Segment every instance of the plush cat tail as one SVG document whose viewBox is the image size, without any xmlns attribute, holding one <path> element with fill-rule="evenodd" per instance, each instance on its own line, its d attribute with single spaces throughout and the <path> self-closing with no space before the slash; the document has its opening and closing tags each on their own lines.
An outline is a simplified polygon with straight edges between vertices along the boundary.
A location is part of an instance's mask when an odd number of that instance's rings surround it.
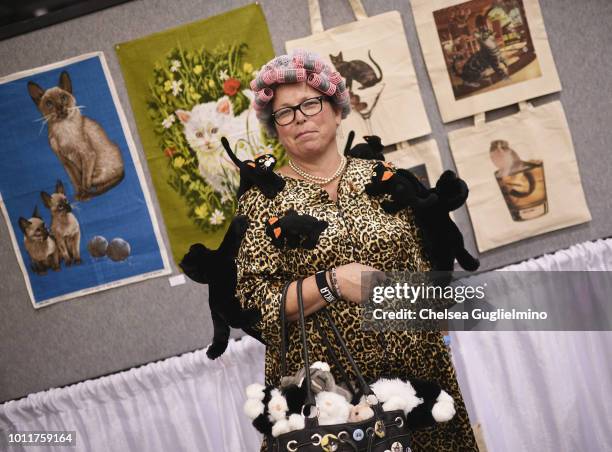
<svg viewBox="0 0 612 452">
<path fill-rule="evenodd" d="M 229 143 L 226 137 L 221 137 L 221 142 L 226 151 L 230 158 L 239 169 L 240 167 L 243 162 L 238 159 L 231 148 Z"/>
<path fill-rule="evenodd" d="M 355 132 L 352 130 L 351 130 L 348 135 L 347 141 L 345 145 L 344 152 L 345 157 L 350 155 L 349 152 L 352 146 L 353 141 L 355 136 Z"/>
</svg>

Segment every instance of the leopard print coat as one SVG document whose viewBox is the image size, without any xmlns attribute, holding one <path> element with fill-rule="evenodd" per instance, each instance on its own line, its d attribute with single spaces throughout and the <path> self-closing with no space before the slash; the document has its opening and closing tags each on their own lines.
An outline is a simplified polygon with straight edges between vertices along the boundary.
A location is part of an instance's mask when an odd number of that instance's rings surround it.
<svg viewBox="0 0 612 452">
<path fill-rule="evenodd" d="M 354 262 L 370 265 L 382 271 L 426 271 L 432 268 L 424 254 L 420 234 L 408 209 L 389 215 L 379 205 L 385 197 L 369 197 L 363 188 L 369 181 L 376 161 L 348 157 L 347 168 L 339 181 L 337 202 L 332 201 L 326 191 L 315 184 L 281 175 L 287 181 L 284 190 L 273 200 L 266 199 L 256 188 L 252 188 L 241 197 L 237 212 L 248 217 L 249 227 L 241 244 L 237 258 L 238 282 L 236 294 L 243 308 L 258 308 L 263 316 L 256 327 L 267 344 L 265 358 L 265 383 L 279 386 L 281 377 L 280 360 L 280 303 L 282 288 L 286 282 L 311 275 L 319 270 Z M 361 328 L 363 306 L 339 300 L 327 307 L 366 381 L 371 382 L 382 376 L 413 377 L 435 381 L 455 399 L 457 414 L 450 422 L 413 433 L 411 445 L 413 452 L 478 451 L 448 352 L 439 331 L 369 331 Z M 315 249 L 277 249 L 265 233 L 265 223 L 271 216 L 282 216 L 290 208 L 328 222 L 329 226 L 322 233 Z M 337 381 L 341 381 L 340 374 L 328 357 L 325 347 L 313 321 L 318 312 L 305 318 L 310 361 L 322 360 L 330 363 L 332 372 Z M 303 366 L 299 322 L 291 322 L 288 327 L 287 373 L 292 375 Z M 333 339 L 333 333 L 321 315 L 318 322 L 331 339 L 333 348 L 351 379 L 355 376 L 348 361 Z M 260 450 L 267 448 L 265 439 Z"/>
</svg>

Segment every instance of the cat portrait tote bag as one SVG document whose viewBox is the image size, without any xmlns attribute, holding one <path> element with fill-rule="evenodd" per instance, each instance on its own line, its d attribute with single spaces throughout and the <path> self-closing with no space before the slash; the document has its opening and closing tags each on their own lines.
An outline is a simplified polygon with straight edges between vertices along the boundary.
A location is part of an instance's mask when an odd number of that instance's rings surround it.
<svg viewBox="0 0 612 452">
<path fill-rule="evenodd" d="M 422 52 L 443 121 L 448 122 L 561 90 L 561 85 L 547 36 L 538 0 L 410 0 Z"/>
<path fill-rule="evenodd" d="M 360 0 L 353 0 L 349 2 L 357 20 L 328 30 L 324 30 L 318 0 L 308 0 L 313 35 L 285 42 L 287 51 L 300 48 L 317 53 L 332 64 L 345 80 L 351 97 L 352 112 L 341 124 L 341 133 L 345 136 L 353 129 L 358 143 L 364 135 L 378 135 L 386 146 L 429 134 L 431 129 L 424 107 L 406 39 L 402 19 L 399 12 L 393 11 L 374 16 L 368 17 Z"/>
<path fill-rule="evenodd" d="M 474 126 L 449 133 L 449 143 L 459 176 L 465 180 L 470 190 L 467 204 L 479 252 L 485 251 L 537 235 L 590 221 L 591 217 L 585 198 L 569 127 L 562 105 L 559 100 L 537 107 L 521 101 L 519 113 L 486 124 L 483 112 L 476 116 Z"/>
</svg>

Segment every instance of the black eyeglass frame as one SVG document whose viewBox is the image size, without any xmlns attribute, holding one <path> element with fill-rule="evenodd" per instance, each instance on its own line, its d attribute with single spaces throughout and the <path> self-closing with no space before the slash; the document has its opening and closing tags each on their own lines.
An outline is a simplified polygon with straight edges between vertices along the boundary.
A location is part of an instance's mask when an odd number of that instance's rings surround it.
<svg viewBox="0 0 612 452">
<path fill-rule="evenodd" d="M 310 117 L 314 116 L 318 114 L 322 111 L 323 107 L 323 101 L 328 99 L 326 95 L 322 95 L 306 99 L 297 105 L 283 107 L 273 112 L 272 112 L 271 116 L 276 124 L 281 127 L 289 125 L 295 121 L 296 110 L 298 110 L 305 116 Z M 320 108 L 317 112 L 312 114 L 308 114 L 301 109 L 302 105 L 307 102 L 314 99 L 319 100 Z M 279 123 L 275 115 L 279 112 L 287 109 L 291 109 L 293 114 L 292 120 L 285 124 L 279 124 Z"/>
</svg>

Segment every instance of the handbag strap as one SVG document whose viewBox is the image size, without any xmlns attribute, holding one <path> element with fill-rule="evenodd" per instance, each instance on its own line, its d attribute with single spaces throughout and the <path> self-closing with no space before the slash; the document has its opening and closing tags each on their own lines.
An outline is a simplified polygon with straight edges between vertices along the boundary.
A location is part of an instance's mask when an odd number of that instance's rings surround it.
<svg viewBox="0 0 612 452">
<path fill-rule="evenodd" d="M 349 351 L 327 308 L 322 308 L 321 310 L 327 323 L 330 325 L 336 341 L 347 358 L 356 376 L 364 396 L 375 395 L 366 382 L 360 370 Z M 286 314 L 285 314 L 287 290 L 290 282 L 284 286 L 281 302 L 281 311 L 280 315 L 281 321 L 281 375 L 286 375 L 287 371 L 286 357 L 287 347 Z M 307 344 L 305 337 L 305 327 L 302 323 L 303 317 L 303 305 L 298 307 L 300 312 L 300 323 L 303 347 L 306 348 Z M 327 334 L 323 333 L 324 340 L 327 339 L 327 348 L 334 354 L 332 358 L 338 369 L 344 371 L 330 345 Z M 302 302 L 302 291 L 300 282 L 297 290 L 298 300 L 298 305 Z M 306 384 L 310 385 L 310 378 L 309 363 L 305 362 L 305 370 L 308 377 Z M 345 371 L 343 377 L 351 390 L 353 390 Z M 315 324 L 321 333 L 323 330 L 317 323 L 315 318 Z M 307 386 L 307 392 L 310 393 L 310 386 Z M 303 279 L 298 280 L 303 282 Z"/>
<path fill-rule="evenodd" d="M 281 348 L 280 352 L 281 362 L 281 375 L 286 375 L 287 371 L 286 357 L 287 349 L 287 342 L 286 313 L 285 309 L 286 305 L 286 296 L 288 288 L 292 281 L 285 283 L 283 290 L 281 300 L 281 311 L 280 315 L 281 321 Z M 335 352 L 332 348 L 329 339 L 325 330 L 321 328 L 318 318 L 318 315 L 314 315 L 314 321 L 315 325 L 325 344 L 326 349 L 331 359 L 341 374 L 342 378 L 350 392 L 355 396 L 356 392 L 346 372 L 340 363 L 338 358 Z"/>
<path fill-rule="evenodd" d="M 321 327 L 319 320 L 318 315 L 314 315 L 314 324 L 324 343 L 326 349 L 331 360 L 340 374 L 342 380 L 346 385 L 347 388 L 351 393 L 354 399 L 356 394 L 356 390 L 353 386 L 351 381 L 347 373 L 344 368 L 340 362 L 338 357 L 336 353 L 333 349 L 326 331 Z"/>
<path fill-rule="evenodd" d="M 305 367 L 305 379 L 306 399 L 304 406 L 306 418 L 307 423 L 307 427 L 314 423 L 314 426 L 318 425 L 317 417 L 311 417 L 310 415 L 312 412 L 311 408 L 316 406 L 316 401 L 312 389 L 309 359 L 305 325 L 303 299 L 302 296 L 302 289 L 303 277 L 297 280 L 296 288 L 297 292 L 298 309 L 302 341 L 303 360 Z"/>
<path fill-rule="evenodd" d="M 320 9 L 320 5 L 319 0 L 308 0 L 309 11 L 310 17 L 311 31 L 313 34 L 320 33 L 324 31 Z M 349 3 L 357 21 L 367 19 L 367 14 L 361 0 L 348 0 Z"/>
</svg>

